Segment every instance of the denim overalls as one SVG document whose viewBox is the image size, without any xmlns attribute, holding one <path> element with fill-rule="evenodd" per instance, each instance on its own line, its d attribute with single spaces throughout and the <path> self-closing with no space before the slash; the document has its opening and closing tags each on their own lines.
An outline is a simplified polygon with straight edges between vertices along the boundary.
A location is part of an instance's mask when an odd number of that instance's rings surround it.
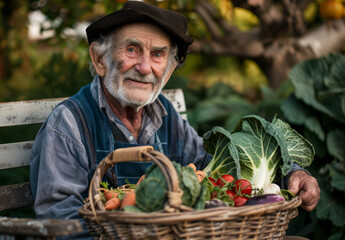
<svg viewBox="0 0 345 240">
<path fill-rule="evenodd" d="M 62 104 L 66 105 L 73 113 L 80 129 L 82 140 L 88 151 L 88 156 L 90 160 L 90 168 L 89 179 L 90 181 L 99 162 L 111 152 L 119 148 L 138 146 L 138 145 L 128 143 L 126 139 L 115 125 L 99 107 L 92 96 L 89 84 L 84 87 L 76 94 L 69 99 L 64 101 Z M 155 150 L 163 152 L 170 160 L 175 161 L 182 164 L 183 139 L 179 139 L 176 132 L 177 126 L 176 126 L 178 114 L 170 103 L 161 93 L 158 98 L 165 108 L 168 114 L 162 118 L 162 125 L 155 134 L 155 143 L 152 145 Z M 131 183 L 136 183 L 140 177 L 144 174 L 146 168 L 153 163 L 132 162 L 124 163 L 115 164 L 114 168 L 107 172 L 105 181 L 107 181 L 113 185 L 117 184 L 119 186 L 125 184 L 127 179 Z M 113 178 L 115 173 L 116 179 Z"/>
</svg>

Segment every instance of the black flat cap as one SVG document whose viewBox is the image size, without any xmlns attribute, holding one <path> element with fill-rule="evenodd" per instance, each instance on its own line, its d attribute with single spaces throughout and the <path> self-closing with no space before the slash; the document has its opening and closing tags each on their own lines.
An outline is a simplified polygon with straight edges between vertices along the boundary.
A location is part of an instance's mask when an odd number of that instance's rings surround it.
<svg viewBox="0 0 345 240">
<path fill-rule="evenodd" d="M 86 30 L 88 41 L 90 44 L 101 36 L 106 34 L 114 30 L 118 27 L 127 24 L 139 22 L 144 22 L 154 24 L 158 26 L 170 36 L 172 40 L 178 47 L 178 58 L 181 63 L 185 60 L 189 47 L 194 39 L 186 35 L 187 29 L 187 20 L 185 16 L 179 13 L 157 7 L 147 3 L 139 1 L 127 1 L 120 10 L 105 16 L 91 24 Z"/>
</svg>

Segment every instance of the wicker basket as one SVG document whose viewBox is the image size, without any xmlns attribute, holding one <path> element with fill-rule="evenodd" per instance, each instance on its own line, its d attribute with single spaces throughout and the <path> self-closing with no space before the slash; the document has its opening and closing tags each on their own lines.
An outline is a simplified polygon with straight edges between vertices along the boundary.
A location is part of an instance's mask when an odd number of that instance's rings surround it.
<svg viewBox="0 0 345 240">
<path fill-rule="evenodd" d="M 79 212 L 84 219 L 91 233 L 99 239 L 116 239 L 141 240 L 145 239 L 149 240 L 184 239 L 202 240 L 211 239 L 217 240 L 226 239 L 256 239 L 260 240 L 269 239 L 283 239 L 290 220 L 298 215 L 297 207 L 302 203 L 300 197 L 296 197 L 290 201 L 250 206 L 232 207 L 220 207 L 202 210 L 194 210 L 184 206 L 181 203 L 181 192 L 176 171 L 171 161 L 162 153 L 155 151 L 149 146 L 139 147 L 120 149 L 113 152 L 103 159 L 96 170 L 90 185 L 89 197 Z M 101 200 L 100 194 L 95 190 L 99 188 L 101 179 L 108 168 L 119 162 L 127 162 L 130 161 L 154 161 L 162 171 L 168 183 L 167 202 L 164 211 L 149 213 L 136 213 L 120 211 L 106 211 Z"/>
</svg>

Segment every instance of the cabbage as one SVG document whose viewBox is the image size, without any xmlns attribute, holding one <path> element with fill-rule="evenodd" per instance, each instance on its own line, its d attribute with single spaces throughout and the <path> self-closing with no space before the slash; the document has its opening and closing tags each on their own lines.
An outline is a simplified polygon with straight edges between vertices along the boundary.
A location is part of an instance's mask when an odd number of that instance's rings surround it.
<svg viewBox="0 0 345 240">
<path fill-rule="evenodd" d="M 231 134 L 221 127 L 215 127 L 204 135 L 204 149 L 213 155 L 213 158 L 206 168 L 216 169 L 220 174 L 231 174 L 239 178 L 243 178 L 249 180 L 255 189 L 263 189 L 283 176 L 285 176 L 291 171 L 294 161 L 302 167 L 310 166 L 315 154 L 313 146 L 301 135 L 294 130 L 285 122 L 275 117 L 270 123 L 260 116 L 254 115 L 250 115 L 242 118 L 237 124 Z M 218 148 L 219 142 L 215 141 L 220 139 L 219 135 L 224 135 L 228 137 L 222 138 L 223 142 L 221 142 L 222 149 L 227 150 L 226 154 L 222 152 L 222 156 L 228 154 L 227 158 L 218 157 L 220 152 Z M 212 152 L 212 148 L 206 147 L 213 144 L 213 150 L 218 150 Z"/>
<path fill-rule="evenodd" d="M 136 210 L 140 210 L 144 212 L 151 212 L 158 211 L 164 209 L 165 204 L 167 200 L 167 195 L 168 187 L 167 182 L 163 173 L 157 164 L 152 164 L 145 172 L 146 177 L 136 188 L 136 206 L 139 208 L 137 209 L 128 209 L 132 211 Z M 207 196 L 206 186 L 200 184 L 196 175 L 193 169 L 187 166 L 181 166 L 181 164 L 174 162 L 172 162 L 175 168 L 176 172 L 178 176 L 179 186 L 183 193 L 182 198 L 182 204 L 185 206 L 191 207 L 195 209 L 204 209 L 204 202 Z"/>
</svg>

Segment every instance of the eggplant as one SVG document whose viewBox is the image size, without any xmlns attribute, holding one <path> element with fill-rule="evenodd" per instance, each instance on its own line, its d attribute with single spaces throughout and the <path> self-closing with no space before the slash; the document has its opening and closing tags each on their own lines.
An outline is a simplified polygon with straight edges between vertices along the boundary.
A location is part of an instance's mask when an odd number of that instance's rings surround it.
<svg viewBox="0 0 345 240">
<path fill-rule="evenodd" d="M 220 207 L 224 207 L 229 206 L 226 203 L 218 199 L 212 199 L 210 200 L 205 202 L 205 209 L 212 208 Z"/>
<path fill-rule="evenodd" d="M 254 205 L 261 204 L 272 203 L 285 201 L 284 197 L 278 194 L 261 194 L 263 195 L 258 195 L 248 199 L 245 205 Z"/>
</svg>

